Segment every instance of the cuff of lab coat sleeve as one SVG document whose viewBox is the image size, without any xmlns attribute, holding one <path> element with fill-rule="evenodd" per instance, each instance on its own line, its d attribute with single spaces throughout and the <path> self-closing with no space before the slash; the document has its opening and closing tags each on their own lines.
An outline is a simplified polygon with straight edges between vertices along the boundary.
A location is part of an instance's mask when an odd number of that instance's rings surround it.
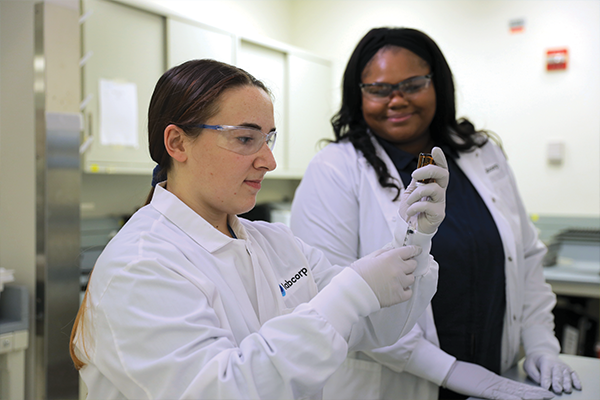
<svg viewBox="0 0 600 400">
<path fill-rule="evenodd" d="M 414 349 L 405 367 L 405 371 L 434 383 L 439 386 L 441 386 L 456 358 L 448 354 L 429 341 L 423 338 L 418 343 Z"/>
<path fill-rule="evenodd" d="M 407 244 L 419 246 L 422 250 L 421 254 L 414 259 L 417 261 L 417 267 L 413 274 L 415 277 L 423 275 L 429 270 L 429 255 L 431 247 L 431 240 L 437 231 L 430 234 L 426 234 L 416 231 L 410 234 Z M 398 215 L 396 221 L 394 232 L 394 238 L 393 247 L 402 247 L 404 244 L 406 239 L 408 227 L 408 223 Z"/>
<path fill-rule="evenodd" d="M 417 231 L 412 234 L 413 238 L 411 244 L 421 247 L 422 251 L 415 259 L 417 262 L 417 267 L 413 274 L 415 277 L 423 275 L 429 270 L 430 255 L 431 245 L 431 240 L 435 233 L 429 234 L 424 234 Z"/>
<path fill-rule="evenodd" d="M 541 325 L 533 325 L 523 331 L 522 335 L 523 345 L 526 355 L 530 355 L 534 353 L 542 353 L 559 355 L 560 349 L 560 344 L 552 331 L 547 326 Z"/>
<path fill-rule="evenodd" d="M 408 224 L 398 213 L 396 220 L 394 231 L 394 235 L 393 246 L 397 248 L 402 247 L 406 240 L 407 232 L 408 228 Z"/>
<path fill-rule="evenodd" d="M 333 326 L 338 333 L 348 340 L 350 334 L 354 323 L 358 322 L 359 318 L 364 317 L 380 309 L 380 304 L 375 294 L 365 280 L 355 271 L 351 268 L 344 268 L 341 272 L 332 279 L 330 283 L 321 290 L 314 298 L 309 301 L 309 304 Z"/>
</svg>

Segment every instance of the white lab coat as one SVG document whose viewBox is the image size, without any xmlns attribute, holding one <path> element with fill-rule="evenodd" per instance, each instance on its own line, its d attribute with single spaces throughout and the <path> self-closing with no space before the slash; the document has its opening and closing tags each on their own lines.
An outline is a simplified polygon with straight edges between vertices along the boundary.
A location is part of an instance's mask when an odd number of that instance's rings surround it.
<svg viewBox="0 0 600 400">
<path fill-rule="evenodd" d="M 402 334 L 409 331 L 434 294 L 437 281 L 437 263 L 419 263 L 412 300 L 381 310 L 377 298 L 365 281 L 352 269 L 331 265 L 320 251 L 304 244 L 285 225 L 256 222 L 230 217 L 230 223 L 238 239 L 232 239 L 220 233 L 171 193 L 157 185 L 151 204 L 139 210 L 109 243 L 98 260 L 91 276 L 84 320 L 75 341 L 77 352 L 87 364 L 80 372 L 92 399 L 232 399 L 253 398 L 272 399 L 319 398 L 324 384 L 346 358 L 348 350 L 373 348 L 392 343 Z"/>
<path fill-rule="evenodd" d="M 292 206 L 291 227 L 294 234 L 323 251 L 333 264 L 348 264 L 390 241 L 399 201 L 393 201 L 396 191 L 381 187 L 374 170 L 349 141 L 327 145 L 311 162 L 296 192 Z M 513 175 L 500 148 L 491 142 L 472 152 L 461 153 L 457 163 L 472 183 L 489 209 L 500 233 L 505 253 L 506 297 L 506 310 L 502 343 L 502 372 L 516 364 L 521 342 L 527 353 L 544 349 L 558 354 L 559 344 L 553 333 L 554 326 L 552 312 L 556 297 L 545 282 L 541 262 L 546 251 L 527 215 L 521 201 Z M 438 390 L 455 358 L 440 350 L 431 308 L 427 310 L 410 333 L 402 338 L 395 345 L 369 353 L 371 357 L 369 369 L 372 373 L 370 398 L 419 399 L 437 399 Z M 377 153 L 399 185 L 403 187 L 399 174 L 385 150 L 372 138 Z M 359 353 L 349 356 L 367 364 L 369 357 Z M 324 398 L 338 398 L 326 386 Z M 365 374 L 357 372 L 355 380 Z M 379 363 L 372 362 L 374 357 Z"/>
</svg>

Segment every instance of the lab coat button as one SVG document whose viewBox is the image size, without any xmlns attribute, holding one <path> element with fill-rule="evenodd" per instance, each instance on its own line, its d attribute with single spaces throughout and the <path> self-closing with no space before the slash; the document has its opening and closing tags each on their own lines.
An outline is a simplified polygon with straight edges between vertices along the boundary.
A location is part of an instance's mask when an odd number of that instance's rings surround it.
<svg viewBox="0 0 600 400">
<path fill-rule="evenodd" d="M 496 200 L 495 198 L 494 198 L 492 198 L 492 202 L 494 202 L 495 204 Z"/>
<path fill-rule="evenodd" d="M 508 259 L 509 262 L 512 262 L 513 261 L 512 257 L 509 256 Z"/>
<path fill-rule="evenodd" d="M 516 315 L 513 315 L 513 320 L 516 321 L 517 317 L 516 319 Z"/>
</svg>

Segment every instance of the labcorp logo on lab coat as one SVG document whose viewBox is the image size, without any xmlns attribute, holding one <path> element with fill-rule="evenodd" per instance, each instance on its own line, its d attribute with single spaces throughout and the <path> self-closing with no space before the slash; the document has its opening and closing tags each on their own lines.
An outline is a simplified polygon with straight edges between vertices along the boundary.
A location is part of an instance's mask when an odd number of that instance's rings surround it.
<svg viewBox="0 0 600 400">
<path fill-rule="evenodd" d="M 280 289 L 282 296 L 286 296 L 286 289 L 290 289 L 293 285 L 301 279 L 307 276 L 308 272 L 307 268 L 302 268 L 294 275 L 288 279 L 284 280 L 284 282 L 280 283 Z"/>
</svg>

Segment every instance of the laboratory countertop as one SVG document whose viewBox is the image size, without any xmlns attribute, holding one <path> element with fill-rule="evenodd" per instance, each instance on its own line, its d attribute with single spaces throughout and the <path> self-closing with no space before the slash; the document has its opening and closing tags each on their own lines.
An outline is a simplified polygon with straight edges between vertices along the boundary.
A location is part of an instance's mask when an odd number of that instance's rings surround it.
<svg viewBox="0 0 600 400">
<path fill-rule="evenodd" d="M 558 295 L 574 296 L 592 298 L 600 298 L 600 278 L 592 279 L 588 276 L 583 276 L 574 274 L 569 270 L 554 269 L 550 271 L 544 271 L 544 274 L 546 282 L 551 285 L 553 292 Z"/>
<path fill-rule="evenodd" d="M 585 357 L 563 354 L 558 355 L 562 361 L 566 363 L 577 372 L 581 380 L 582 386 L 582 391 L 575 390 L 570 394 L 563 393 L 554 397 L 554 400 L 596 400 L 600 399 L 600 358 Z M 503 376 L 515 381 L 537 386 L 537 384 L 528 378 L 523 368 L 524 358 L 517 365 L 504 373 Z M 470 396 L 469 400 L 479 400 Z"/>
<path fill-rule="evenodd" d="M 555 266 L 549 266 L 544 268 L 544 275 L 546 280 L 552 287 L 554 292 L 558 294 L 589 297 L 594 298 L 600 298 L 600 246 L 583 243 L 565 243 L 562 247 Z"/>
</svg>

